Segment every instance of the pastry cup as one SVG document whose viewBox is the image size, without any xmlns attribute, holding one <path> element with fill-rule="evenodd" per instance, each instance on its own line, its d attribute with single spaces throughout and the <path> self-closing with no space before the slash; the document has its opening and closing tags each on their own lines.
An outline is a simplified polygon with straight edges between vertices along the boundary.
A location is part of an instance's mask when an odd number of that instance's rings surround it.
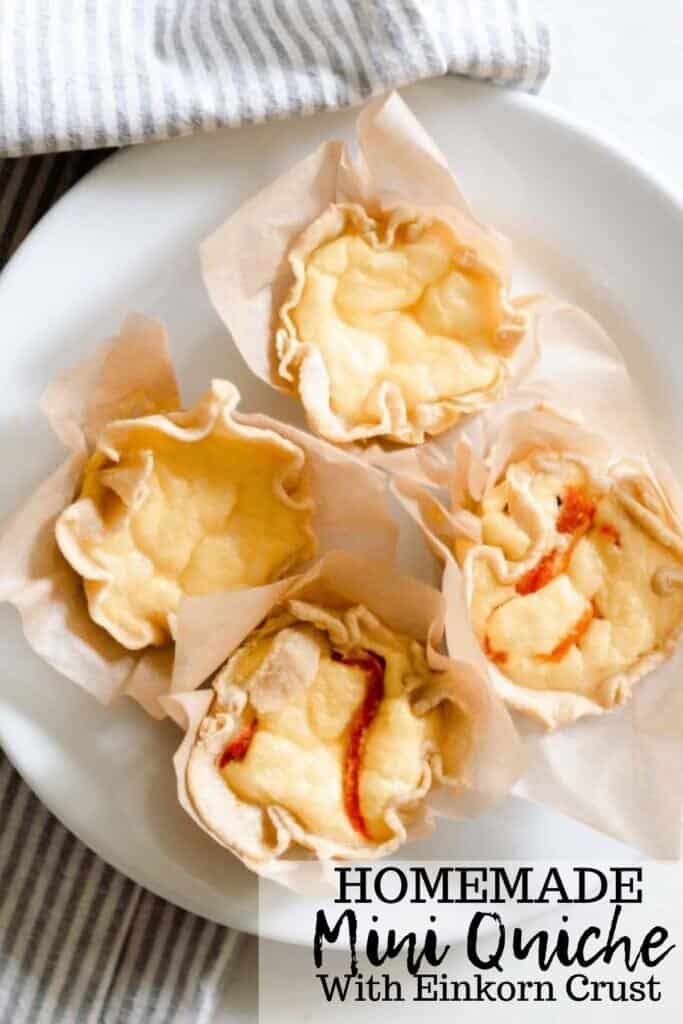
<svg viewBox="0 0 683 1024">
<path fill-rule="evenodd" d="M 489 482 L 498 479 L 511 460 L 532 450 L 565 448 L 590 464 L 600 480 L 617 483 L 635 515 L 642 515 L 652 528 L 652 512 L 663 527 L 662 538 L 676 553 L 683 519 L 683 503 L 677 483 L 657 447 L 632 380 L 615 344 L 589 315 L 565 304 L 546 302 L 534 317 L 540 360 L 513 394 L 457 430 L 450 448 L 432 452 L 420 463 L 429 487 L 406 475 L 394 477 L 394 492 L 421 527 L 443 569 L 442 590 L 446 603 L 446 632 L 449 650 L 487 674 L 497 693 L 504 695 L 529 753 L 529 767 L 512 792 L 572 817 L 655 857 L 677 857 L 680 849 L 680 818 L 683 807 L 683 706 L 680 699 L 680 675 L 683 664 L 683 647 L 673 631 L 664 645 L 614 684 L 614 697 L 623 699 L 604 714 L 605 704 L 561 692 L 544 695 L 508 682 L 496 664 L 487 659 L 471 623 L 466 578 L 453 553 L 459 538 L 478 542 L 479 520 L 471 514 L 470 500 L 480 500 Z M 680 574 L 673 571 L 663 585 L 680 587 Z M 527 705 L 522 713 L 514 709 L 523 700 Z"/>
<path fill-rule="evenodd" d="M 612 459 L 605 439 L 547 406 L 511 414 L 482 460 L 464 443 L 458 455 L 460 479 L 453 486 L 451 509 L 445 509 L 423 497 L 422 512 L 448 559 L 456 558 L 448 585 L 451 604 L 460 607 L 481 646 L 494 687 L 510 708 L 539 720 L 547 730 L 566 726 L 587 715 L 597 715 L 629 700 L 635 683 L 672 656 L 683 625 L 683 529 L 676 499 L 645 458 Z M 540 498 L 538 488 L 558 480 L 557 493 Z M 551 497 L 560 504 L 554 512 L 546 506 Z M 505 497 L 505 513 L 497 508 L 498 496 Z"/>
<path fill-rule="evenodd" d="M 174 636 L 177 609 L 183 594 L 206 593 L 270 582 L 315 555 L 315 539 L 311 526 L 313 503 L 303 472 L 305 451 L 272 430 L 243 425 L 233 419 L 240 394 L 231 382 L 215 380 L 196 405 L 186 410 L 112 421 L 102 430 L 86 468 L 80 496 L 59 515 L 54 530 L 62 555 L 83 580 L 90 616 L 128 650 L 165 646 Z"/>
<path fill-rule="evenodd" d="M 336 444 L 379 442 L 416 446 L 499 398 L 513 380 L 529 324 L 525 301 L 513 302 L 509 298 L 510 258 L 508 242 L 475 219 L 441 153 L 397 94 L 368 104 L 357 121 L 358 158 L 339 142 L 327 143 L 237 210 L 201 247 L 203 275 L 211 299 L 252 371 L 268 384 L 299 397 L 312 430 Z M 379 300 L 373 325 L 393 317 L 439 347 L 439 367 L 420 355 L 416 340 L 407 359 L 395 349 L 397 327 L 389 329 L 388 339 L 380 340 L 376 326 L 366 328 L 374 340 L 363 356 L 353 342 L 343 354 L 338 343 L 340 320 L 324 345 L 316 328 L 302 338 L 297 313 L 311 279 L 311 260 L 326 246 L 352 236 L 362 240 L 365 258 L 405 256 L 432 229 L 450 252 L 445 264 L 426 271 L 418 290 L 432 312 L 409 313 L 417 295 L 392 301 L 381 272 L 366 300 L 362 275 L 347 279 L 346 291 L 360 311 Z M 456 307 L 486 308 L 486 326 L 470 327 L 427 327 L 438 305 L 442 321 L 446 291 L 439 291 L 445 278 L 455 283 Z M 365 374 L 368 382 L 356 409 L 346 409 L 348 394 Z M 443 394 L 445 366 L 452 380 Z M 337 288 L 334 309 L 341 309 Z"/>
<path fill-rule="evenodd" d="M 150 460 L 143 458 L 126 468 L 116 463 L 121 445 L 142 416 L 151 430 L 180 444 L 198 442 L 218 425 L 233 437 L 266 439 L 283 454 L 282 475 L 273 483 L 281 491 L 282 503 L 298 507 L 302 517 L 302 543 L 295 550 L 298 569 L 317 550 L 344 547 L 392 560 L 397 531 L 386 511 L 385 480 L 352 457 L 268 417 L 244 415 L 235 410 L 239 395 L 231 384 L 217 381 L 193 412 L 180 412 L 181 402 L 167 347 L 166 331 L 159 322 L 131 315 L 116 336 L 90 358 L 47 387 L 41 405 L 53 429 L 68 450 L 67 460 L 6 523 L 0 536 L 0 597 L 17 607 L 28 643 L 48 664 L 105 703 L 124 693 L 137 699 L 154 717 L 164 715 L 156 697 L 170 689 L 173 678 L 181 678 L 185 690 L 204 680 L 205 654 L 188 637 L 180 664 L 176 657 L 176 644 L 164 641 L 176 633 L 184 599 L 158 630 L 116 637 L 91 617 L 81 575 L 91 579 L 105 576 L 100 567 L 89 564 L 84 538 L 96 536 L 102 525 L 96 501 L 79 499 L 88 462 L 102 443 L 91 470 L 104 458 L 111 462 L 105 484 L 125 511 L 126 501 L 135 505 L 144 491 Z M 107 578 L 98 579 L 90 598 L 95 609 L 107 587 Z M 274 567 L 276 576 L 293 569 L 293 557 Z"/>
<path fill-rule="evenodd" d="M 436 590 L 377 563 L 333 551 L 302 576 L 261 588 L 260 599 L 244 607 L 240 593 L 205 599 L 200 613 L 211 621 L 212 636 L 222 637 L 220 622 L 232 623 L 231 636 L 223 651 L 227 663 L 214 680 L 213 689 L 162 697 L 164 706 L 186 732 L 174 760 L 180 803 L 201 828 L 258 873 L 287 879 L 287 860 L 314 856 L 323 861 L 382 857 L 431 827 L 434 813 L 455 817 L 478 813 L 505 793 L 522 768 L 521 746 L 507 713 L 476 668 L 444 656 L 437 650 L 443 631 L 443 600 Z M 303 702 L 308 710 L 295 712 L 310 724 L 320 714 L 326 730 L 317 750 L 299 755 L 327 788 L 325 800 L 314 800 L 311 815 L 294 813 L 295 797 L 286 806 L 267 795 L 248 799 L 223 777 L 234 761 L 260 787 L 268 761 L 269 726 Z M 353 749 L 354 723 L 365 707 L 370 688 L 345 710 L 346 732 L 330 731 L 325 712 L 325 689 L 319 689 L 320 644 L 327 658 L 331 647 L 340 657 L 384 659 L 388 683 L 371 716 L 369 728 Z M 349 820 L 339 825 L 349 807 L 346 785 L 352 748 L 361 760 L 356 766 L 357 806 L 367 816 L 363 798 L 375 791 L 366 779 L 363 757 L 384 772 L 369 834 Z M 389 705 L 420 729 L 439 720 L 440 732 L 418 738 L 419 751 L 404 737 L 414 734 L 391 731 Z M 291 771 L 293 781 L 300 778 L 296 744 L 286 744 L 292 751 L 276 771 L 275 786 Z M 400 761 L 397 735 L 406 760 L 420 769 L 397 784 L 392 772 Z M 343 688 L 326 708 L 336 716 L 349 691 Z M 269 651 L 253 670 L 258 644 L 268 637 Z M 310 826 L 320 813 L 326 824 Z"/>
</svg>

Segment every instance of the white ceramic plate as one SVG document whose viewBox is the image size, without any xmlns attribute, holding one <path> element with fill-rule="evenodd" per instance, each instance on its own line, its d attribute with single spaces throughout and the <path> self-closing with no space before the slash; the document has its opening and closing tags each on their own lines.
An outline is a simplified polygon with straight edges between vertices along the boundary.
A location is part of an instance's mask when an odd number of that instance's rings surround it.
<svg viewBox="0 0 683 1024">
<path fill-rule="evenodd" d="M 36 402 L 45 384 L 115 330 L 130 309 L 166 319 L 186 400 L 194 400 L 212 375 L 232 377 L 243 393 L 245 407 L 300 422 L 297 406 L 250 376 L 208 303 L 198 276 L 197 243 L 244 199 L 328 137 L 351 134 L 355 113 L 345 112 L 130 149 L 100 166 L 59 202 L 25 242 L 0 279 L 0 513 L 8 512 L 55 466 L 61 451 L 40 416 Z M 661 439 L 680 475 L 683 453 L 676 443 L 676 412 L 683 400 L 683 360 L 680 356 L 683 291 L 680 284 L 683 214 L 676 202 L 625 157 L 573 125 L 537 99 L 460 81 L 442 80 L 406 89 L 405 97 L 444 150 L 479 215 L 509 235 L 516 244 L 515 289 L 542 288 L 581 304 L 599 318 L 619 343 L 655 417 Z M 64 823 L 103 858 L 149 889 L 206 917 L 247 930 L 257 930 L 256 883 L 252 877 L 190 822 L 176 804 L 170 758 L 179 737 L 171 723 L 155 724 L 128 700 L 106 710 L 44 665 L 24 644 L 15 612 L 0 608 L 4 676 L 0 698 L 0 743 L 37 794 Z M 628 851 L 580 825 L 513 798 L 474 823 L 440 823 L 432 839 L 409 847 L 405 855 L 421 859 L 620 858 Z M 308 942 L 312 917 L 284 890 L 261 930 L 269 938 Z M 403 567 L 425 573 L 430 565 L 417 532 L 406 527 L 402 545 Z"/>
</svg>

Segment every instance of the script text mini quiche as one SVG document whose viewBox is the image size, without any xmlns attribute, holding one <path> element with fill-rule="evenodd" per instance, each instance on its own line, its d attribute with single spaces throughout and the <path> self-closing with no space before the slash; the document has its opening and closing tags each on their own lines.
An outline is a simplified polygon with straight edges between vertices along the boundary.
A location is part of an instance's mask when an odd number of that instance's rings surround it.
<svg viewBox="0 0 683 1024">
<path fill-rule="evenodd" d="M 359 204 L 333 204 L 296 240 L 288 257 L 295 281 L 281 310 L 276 340 L 279 375 L 297 389 L 313 430 L 336 443 L 376 439 L 408 444 L 422 443 L 427 435 L 439 434 L 458 421 L 462 415 L 476 411 L 499 397 L 509 373 L 509 358 L 526 329 L 526 314 L 512 305 L 499 269 L 485 260 L 471 244 L 464 244 L 448 216 L 400 208 L 372 215 Z"/>
<path fill-rule="evenodd" d="M 226 381 L 216 381 L 196 406 L 186 411 L 111 422 L 106 426 L 87 465 L 79 498 L 57 520 L 56 536 L 63 555 L 83 579 L 91 618 L 131 651 L 171 640 L 174 616 L 183 595 L 203 595 L 270 582 L 315 551 L 311 527 L 312 505 L 302 478 L 304 455 L 299 447 L 271 431 L 236 424 L 230 415 L 239 397 L 234 387 Z"/>
<path fill-rule="evenodd" d="M 538 452 L 508 465 L 503 477 L 473 510 L 480 519 L 482 545 L 463 538 L 456 541 L 456 555 L 465 568 L 472 624 L 486 655 L 513 686 L 505 691 L 511 703 L 534 714 L 534 699 L 527 691 L 557 691 L 593 702 L 596 711 L 627 700 L 633 682 L 657 663 L 672 648 L 683 621 L 683 591 L 679 584 L 683 560 L 683 540 L 660 495 L 646 477 L 593 475 L 587 461 L 567 455 Z M 560 716 L 578 717 L 570 702 Z"/>
</svg>

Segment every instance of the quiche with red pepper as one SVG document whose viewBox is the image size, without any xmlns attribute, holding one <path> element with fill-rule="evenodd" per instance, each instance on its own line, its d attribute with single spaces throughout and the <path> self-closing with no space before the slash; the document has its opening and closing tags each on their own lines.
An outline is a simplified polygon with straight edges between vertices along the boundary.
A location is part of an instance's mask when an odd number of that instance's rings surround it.
<svg viewBox="0 0 683 1024">
<path fill-rule="evenodd" d="M 422 643 L 387 628 L 368 610 L 359 606 L 344 611 L 292 599 L 254 632 L 232 656 L 214 681 L 215 698 L 200 728 L 186 767 L 186 788 L 198 818 L 217 839 L 252 863 L 274 858 L 293 840 L 324 857 L 349 857 L 388 852 L 404 841 L 406 826 L 420 816 L 420 807 L 433 782 L 462 785 L 462 766 L 469 744 L 466 714 L 460 709 L 449 673 L 431 671 Z"/>
<path fill-rule="evenodd" d="M 480 520 L 481 543 L 459 537 L 455 544 L 456 556 L 464 568 L 471 622 L 487 658 L 495 665 L 505 698 L 518 709 L 535 715 L 552 727 L 619 704 L 629 697 L 633 683 L 671 651 L 683 621 L 683 590 L 680 585 L 683 562 L 683 537 L 663 495 L 648 476 L 629 473 L 592 471 L 589 460 L 569 454 L 538 451 L 508 465 L 503 475 L 473 510 Z"/>
</svg>

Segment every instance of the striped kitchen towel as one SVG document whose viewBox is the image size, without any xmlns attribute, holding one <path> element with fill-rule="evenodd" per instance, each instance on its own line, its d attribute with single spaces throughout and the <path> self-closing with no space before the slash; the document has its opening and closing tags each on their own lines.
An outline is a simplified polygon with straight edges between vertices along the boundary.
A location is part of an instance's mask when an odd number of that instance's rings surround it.
<svg viewBox="0 0 683 1024">
<path fill-rule="evenodd" d="M 241 933 L 203 920 L 148 893 L 104 863 L 70 833 L 42 806 L 0 751 L 0 1021 L 15 1024 L 210 1024 L 227 1020 L 224 1007 L 230 1002 L 230 980 L 240 965 Z"/>
<path fill-rule="evenodd" d="M 35 222 L 80 177 L 117 146 L 242 123 L 358 104 L 371 95 L 433 75 L 460 74 L 537 92 L 549 71 L 549 34 L 526 0 L 59 0 L 0 0 L 0 159 L 0 240 L 0 269 Z M 18 1024 L 207 1024 L 229 1020 L 230 982 L 240 938 L 236 933 L 195 917 L 150 895 L 103 863 L 52 818 L 0 753 L 0 1020 Z"/>
<path fill-rule="evenodd" d="M 274 117 L 357 104 L 382 91 L 431 76 L 461 74 L 535 92 L 549 72 L 550 44 L 547 26 L 532 9 L 530 0 L 69 0 L 59 5 L 50 0 L 0 0 L 0 269 L 33 224 L 64 191 L 112 147 Z M 27 155 L 67 150 L 95 152 L 35 159 Z"/>
<path fill-rule="evenodd" d="M 374 94 L 424 78 L 447 74 L 461 74 L 535 92 L 548 75 L 550 58 L 549 31 L 527 0 L 73 0 L 58 5 L 50 0 L 0 0 L 0 269 L 41 214 L 110 147 L 283 116 L 358 104 Z M 36 160 L 28 155 L 67 151 L 96 151 Z"/>
<path fill-rule="evenodd" d="M 0 156 L 117 146 L 242 123 L 357 104 L 371 96 L 430 76 L 461 74 L 536 91 L 549 71 L 549 37 L 544 22 L 532 14 L 528 0 L 68 0 L 2 0 L 0 7 Z"/>
</svg>

